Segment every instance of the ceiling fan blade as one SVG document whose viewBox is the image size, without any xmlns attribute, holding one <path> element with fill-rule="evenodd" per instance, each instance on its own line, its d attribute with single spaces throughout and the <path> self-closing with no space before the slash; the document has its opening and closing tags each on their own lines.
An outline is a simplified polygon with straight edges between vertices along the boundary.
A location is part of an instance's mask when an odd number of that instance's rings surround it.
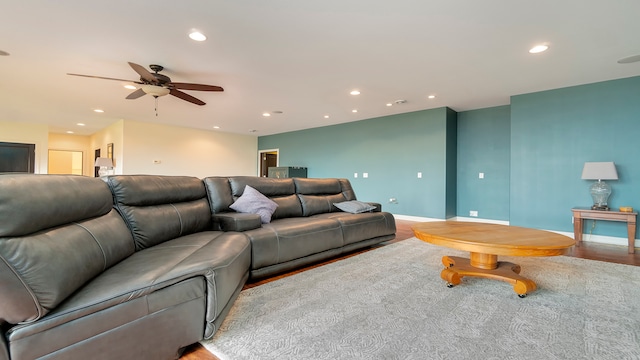
<svg viewBox="0 0 640 360">
<path fill-rule="evenodd" d="M 217 86 L 200 84 L 184 83 L 177 82 L 173 82 L 169 85 L 171 85 L 176 89 L 186 90 L 209 91 L 224 91 L 223 87 Z"/>
<path fill-rule="evenodd" d="M 179 98 L 187 101 L 201 106 L 206 104 L 206 103 L 192 96 L 180 91 L 175 89 L 170 89 L 170 94 Z"/>
<path fill-rule="evenodd" d="M 136 90 L 127 96 L 126 99 L 136 99 L 140 97 L 145 95 L 146 93 L 141 88 Z"/>
<path fill-rule="evenodd" d="M 140 84 L 140 82 L 138 81 L 133 81 L 131 80 L 114 78 L 97 76 L 88 75 L 69 73 L 67 73 L 67 75 L 83 77 L 94 78 L 100 79 L 113 80 L 127 82 L 136 83 Z"/>
<path fill-rule="evenodd" d="M 128 62 L 132 69 L 138 73 L 141 77 L 143 79 L 153 84 L 158 83 L 158 81 L 154 75 L 143 67 L 143 66 L 130 62 Z"/>
</svg>

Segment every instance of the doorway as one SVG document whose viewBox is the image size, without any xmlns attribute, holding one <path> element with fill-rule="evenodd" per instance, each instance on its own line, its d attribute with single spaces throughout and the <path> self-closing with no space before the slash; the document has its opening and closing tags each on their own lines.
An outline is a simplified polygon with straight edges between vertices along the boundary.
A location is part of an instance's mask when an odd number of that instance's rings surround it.
<svg viewBox="0 0 640 360">
<path fill-rule="evenodd" d="M 12 143 L 4 142 L 0 142 L 0 173 L 5 172 L 12 172 L 35 173 L 35 144 Z"/>
<path fill-rule="evenodd" d="M 83 175 L 83 151 L 65 150 L 55 150 L 49 149 L 48 168 L 48 174 L 62 174 Z"/>
<path fill-rule="evenodd" d="M 101 157 L 101 149 L 95 149 L 94 154 L 94 163 L 97 158 Z M 94 177 L 100 177 L 99 174 L 99 167 L 94 167 Z"/>
<path fill-rule="evenodd" d="M 271 149 L 269 150 L 260 150 L 258 156 L 259 154 L 259 173 L 258 173 L 260 177 L 268 177 L 268 167 L 274 167 L 278 166 L 279 162 L 279 149 Z"/>
</svg>

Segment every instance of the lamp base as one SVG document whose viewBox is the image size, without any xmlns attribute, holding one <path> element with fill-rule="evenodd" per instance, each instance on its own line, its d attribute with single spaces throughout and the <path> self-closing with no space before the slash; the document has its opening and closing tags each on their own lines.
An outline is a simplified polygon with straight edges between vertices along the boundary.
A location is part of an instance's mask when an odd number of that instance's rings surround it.
<svg viewBox="0 0 640 360">
<path fill-rule="evenodd" d="M 611 209 L 606 205 L 599 206 L 597 205 L 592 205 L 591 209 L 593 210 L 608 211 Z"/>
</svg>

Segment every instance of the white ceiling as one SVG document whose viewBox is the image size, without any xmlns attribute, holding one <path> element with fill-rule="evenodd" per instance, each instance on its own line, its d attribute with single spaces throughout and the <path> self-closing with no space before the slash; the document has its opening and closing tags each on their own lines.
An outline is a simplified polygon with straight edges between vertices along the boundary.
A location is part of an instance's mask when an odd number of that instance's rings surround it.
<svg viewBox="0 0 640 360">
<path fill-rule="evenodd" d="M 640 75 L 640 62 L 618 65 L 617 60 L 640 53 L 640 0 L 597 1 L 593 0 L 393 0 L 198 0 L 20 1 L 3 0 L 0 25 L 0 50 L 11 54 L 0 58 L 0 120 L 50 124 L 51 132 L 90 134 L 120 119 L 143 121 L 259 136 L 445 106 L 461 111 L 508 104 L 512 95 Z M 171 96 L 159 97 L 157 118 L 153 97 L 148 95 L 132 101 L 124 98 L 132 91 L 123 88 L 124 82 L 68 76 L 75 73 L 134 80 L 140 77 L 127 65 L 128 61 L 143 65 L 160 64 L 173 81 L 220 85 L 226 92 L 184 91 L 208 103 L 201 107 Z M 187 37 L 191 29 L 199 29 L 209 40 L 198 44 Z M 551 46 L 545 53 L 531 55 L 527 49 L 542 42 Z M 387 103 L 406 99 L 405 104 L 386 107 Z M 261 113 L 283 111 L 266 119 Z M 360 96 L 348 95 L 353 88 L 362 91 Z M 105 109 L 103 115 L 92 112 L 95 108 Z"/>
</svg>

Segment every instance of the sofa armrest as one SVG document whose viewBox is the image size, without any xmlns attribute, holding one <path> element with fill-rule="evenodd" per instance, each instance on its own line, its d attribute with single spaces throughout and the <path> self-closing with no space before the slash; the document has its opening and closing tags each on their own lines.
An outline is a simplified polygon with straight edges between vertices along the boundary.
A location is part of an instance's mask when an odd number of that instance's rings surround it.
<svg viewBox="0 0 640 360">
<path fill-rule="evenodd" d="M 367 202 L 365 203 L 372 205 L 370 206 L 375 206 L 375 209 L 370 212 L 380 212 L 382 211 L 382 207 L 380 203 L 372 202 Z"/>
<path fill-rule="evenodd" d="M 261 218 L 259 214 L 246 213 L 227 212 L 215 214 L 213 216 L 214 227 L 218 230 L 225 231 L 236 231 L 240 232 L 260 228 L 262 224 Z"/>
</svg>

